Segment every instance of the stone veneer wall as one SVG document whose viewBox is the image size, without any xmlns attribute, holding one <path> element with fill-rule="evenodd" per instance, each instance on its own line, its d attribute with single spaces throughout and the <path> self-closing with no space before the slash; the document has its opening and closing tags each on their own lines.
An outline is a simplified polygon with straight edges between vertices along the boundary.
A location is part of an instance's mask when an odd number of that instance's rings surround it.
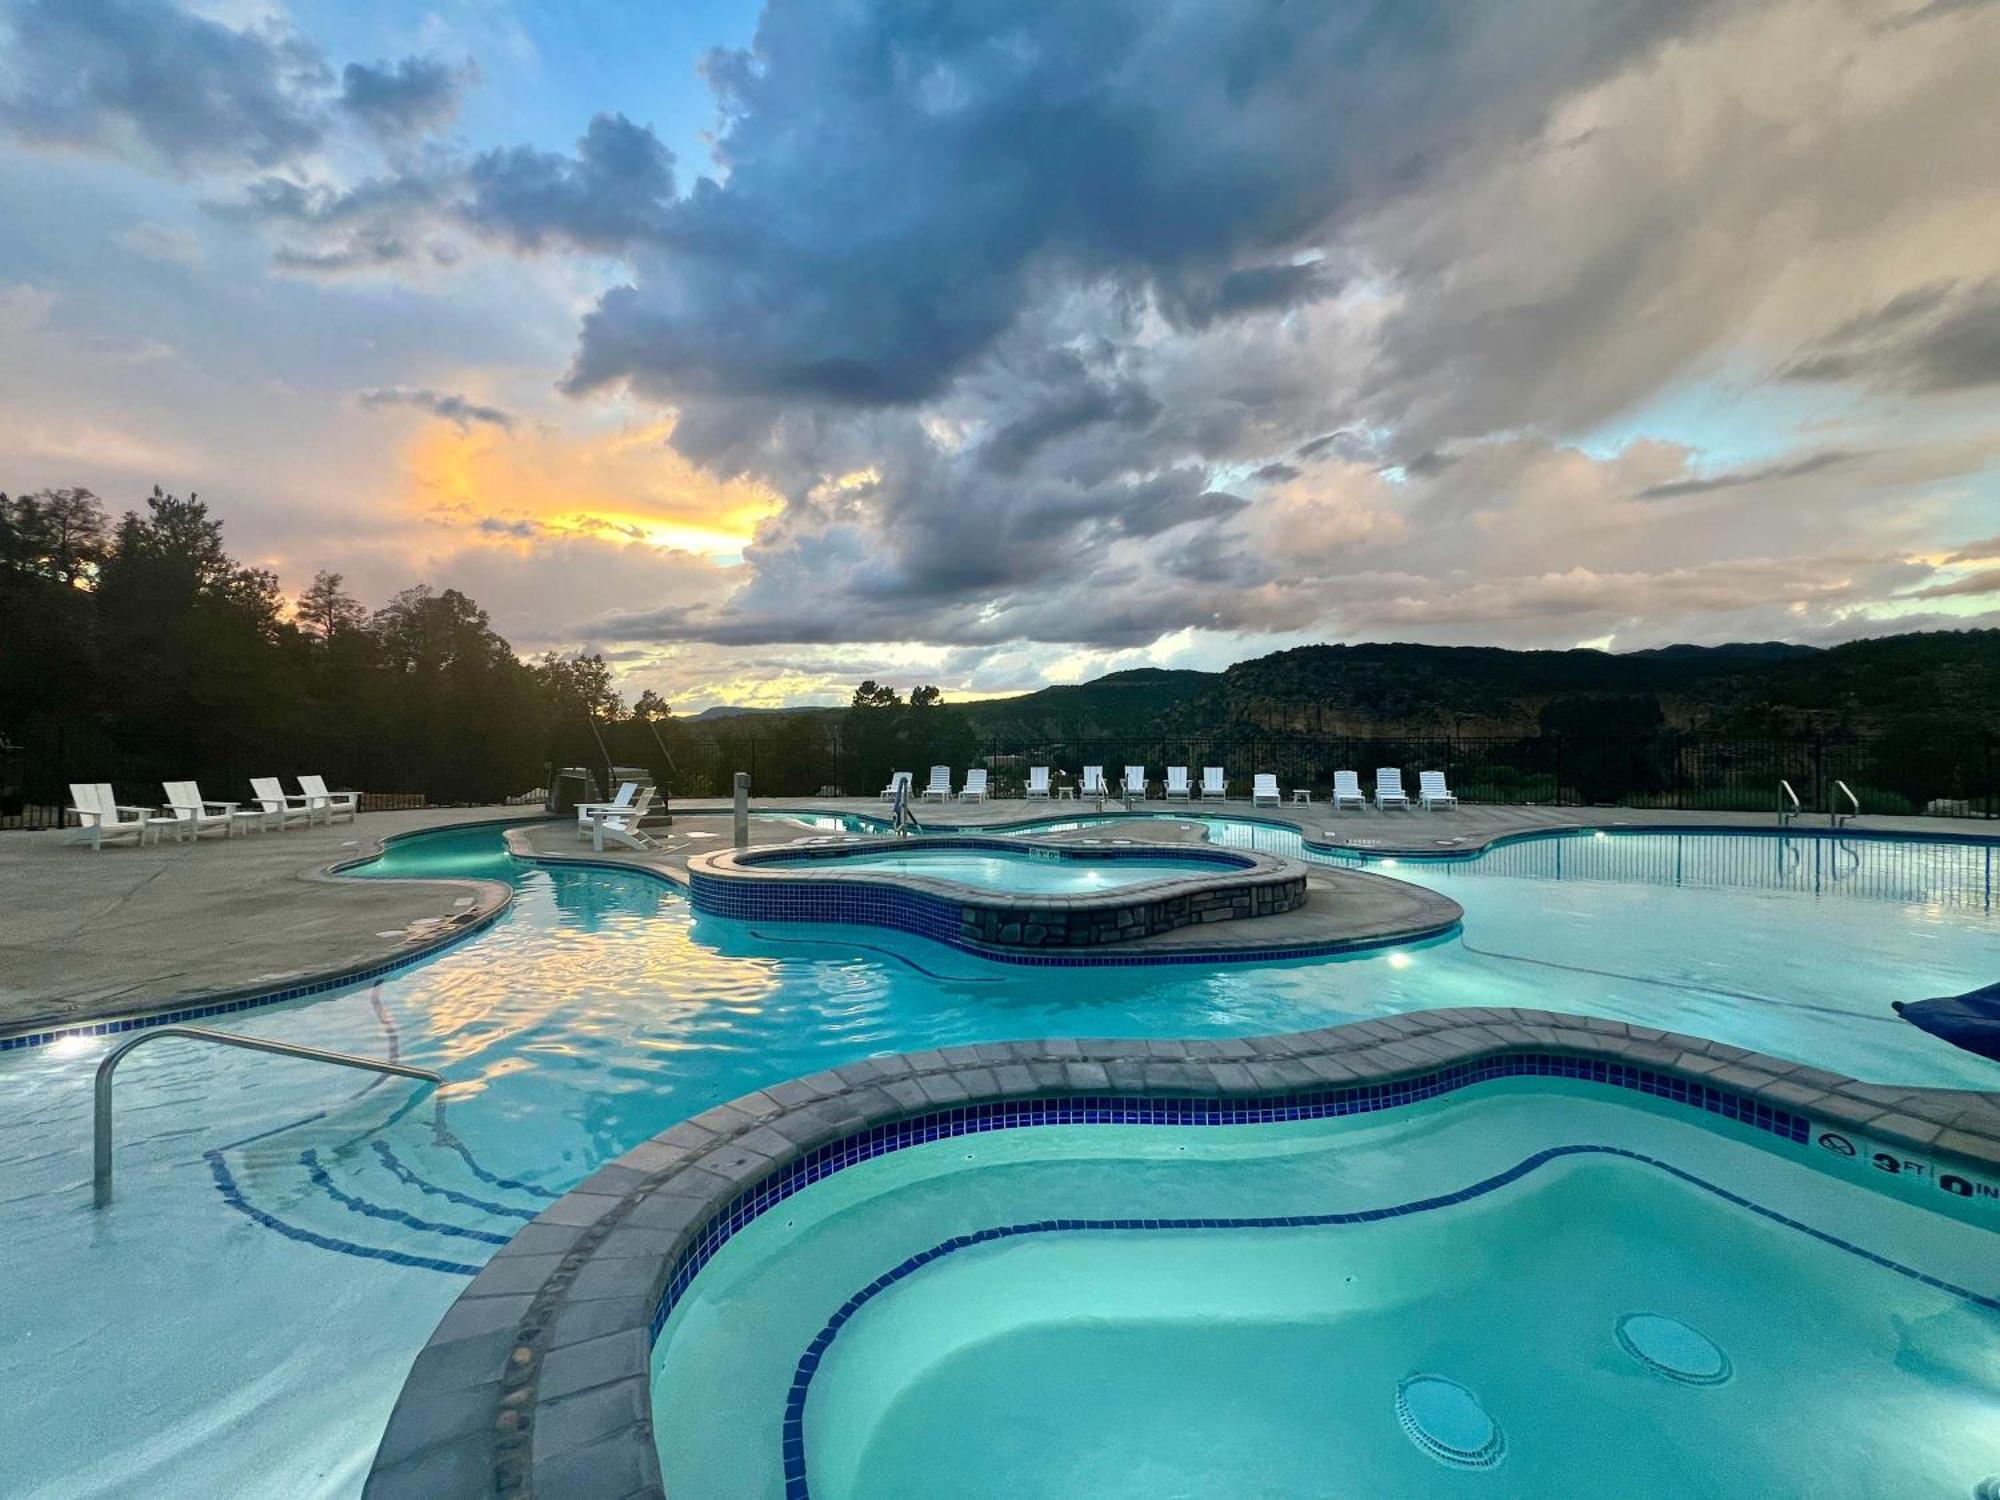
<svg viewBox="0 0 2000 1500">
<path fill-rule="evenodd" d="M 1054 909 L 1044 906 L 960 904 L 960 936 L 964 941 L 994 946 L 1038 948 L 1095 946 L 1125 941 L 1205 923 L 1260 917 L 1293 910 L 1305 903 L 1306 882 L 1303 875 L 1253 884 L 1235 883 L 1229 886 L 1118 904 Z"/>
</svg>

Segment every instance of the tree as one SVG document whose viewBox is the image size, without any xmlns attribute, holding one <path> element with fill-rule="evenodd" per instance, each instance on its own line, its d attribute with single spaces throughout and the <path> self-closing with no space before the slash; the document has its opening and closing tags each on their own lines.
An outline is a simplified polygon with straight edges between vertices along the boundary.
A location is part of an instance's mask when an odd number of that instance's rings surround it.
<svg viewBox="0 0 2000 1500">
<path fill-rule="evenodd" d="M 944 701 L 941 689 L 932 685 L 924 685 L 913 689 L 910 698 L 910 706 L 915 709 L 928 709 L 942 706 Z"/>
<path fill-rule="evenodd" d="M 105 554 L 107 538 L 105 513 L 97 496 L 83 487 L 45 490 L 11 499 L 0 493 L 0 566 L 12 572 L 34 575 L 69 586 L 84 586 L 93 580 Z"/>
<path fill-rule="evenodd" d="M 855 689 L 850 706 L 857 709 L 878 709 L 898 707 L 902 702 L 901 697 L 893 687 L 869 679 L 864 681 Z"/>
<path fill-rule="evenodd" d="M 299 596 L 294 613 L 300 630 L 324 646 L 330 645 L 339 637 L 361 630 L 367 624 L 367 614 L 361 603 L 343 590 L 344 577 L 341 573 L 322 570 L 315 574 L 312 585 Z"/>
<path fill-rule="evenodd" d="M 631 712 L 632 719 L 639 722 L 663 721 L 672 717 L 671 708 L 663 697 L 650 688 L 643 691 L 633 705 Z"/>
</svg>

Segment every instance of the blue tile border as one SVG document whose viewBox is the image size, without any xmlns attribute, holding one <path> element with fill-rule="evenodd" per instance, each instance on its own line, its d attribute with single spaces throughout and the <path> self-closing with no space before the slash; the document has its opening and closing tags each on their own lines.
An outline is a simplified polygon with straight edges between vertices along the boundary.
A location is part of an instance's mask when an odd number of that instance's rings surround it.
<svg viewBox="0 0 2000 1500">
<path fill-rule="evenodd" d="M 912 1146 L 997 1130 L 1069 1125 L 1230 1126 L 1337 1118 L 1396 1108 L 1502 1078 L 1547 1077 L 1627 1089 L 1740 1123 L 1797 1146 L 1808 1142 L 1808 1118 L 1741 1094 L 1660 1070 L 1552 1052 L 1509 1052 L 1392 1081 L 1261 1097 L 1080 1095 L 1005 1100 L 923 1113 L 857 1133 L 811 1150 L 727 1202 L 711 1215 L 674 1262 L 649 1322 L 649 1340 L 656 1340 L 667 1318 L 700 1271 L 733 1235 L 799 1191 L 842 1170 Z"/>
<path fill-rule="evenodd" d="M 1770 1221 L 1988 1311 L 2000 1312 L 2000 1297 L 1983 1294 L 1933 1276 L 1772 1209 L 1662 1159 L 1632 1149 L 1605 1144 L 1577 1143 L 1543 1149 L 1506 1169 L 1456 1191 L 1372 1209 L 1287 1216 L 1188 1218 L 1047 1219 L 995 1226 L 953 1236 L 907 1258 L 845 1299 L 799 1356 L 788 1393 L 779 1439 L 786 1500 L 810 1500 L 803 1417 L 813 1379 L 840 1331 L 865 1305 L 923 1267 L 965 1248 L 1012 1238 L 1074 1232 L 1167 1232 L 1344 1227 L 1429 1212 L 1468 1202 L 1513 1184 L 1554 1161 L 1583 1156 L 1606 1156 L 1656 1168 L 1687 1184 Z"/>
</svg>

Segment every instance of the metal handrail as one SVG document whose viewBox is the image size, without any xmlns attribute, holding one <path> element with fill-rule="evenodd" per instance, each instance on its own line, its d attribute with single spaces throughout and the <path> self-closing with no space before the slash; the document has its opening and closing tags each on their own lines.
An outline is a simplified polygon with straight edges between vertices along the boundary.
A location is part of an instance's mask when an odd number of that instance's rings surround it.
<svg viewBox="0 0 2000 1500">
<path fill-rule="evenodd" d="M 1859 799 L 1844 780 L 1834 779 L 1828 792 L 1828 813 L 1831 826 L 1838 828 L 1845 822 L 1860 814 Z M 1850 811 L 1843 813 L 1839 812 L 1835 794 L 1836 789 L 1839 794 L 1845 796 L 1850 805 Z"/>
<path fill-rule="evenodd" d="M 1780 798 L 1777 813 L 1780 826 L 1785 825 L 1798 816 L 1802 808 L 1800 800 L 1788 779 L 1780 778 Z"/>
<path fill-rule="evenodd" d="M 445 1083 L 442 1073 L 406 1064 L 204 1028 L 169 1025 L 147 1030 L 116 1046 L 98 1065 L 94 1085 L 94 1207 L 104 1208 L 112 1199 L 112 1156 L 113 1138 L 112 1083 L 115 1069 L 127 1054 L 146 1043 L 167 1037 L 180 1037 L 420 1080 L 437 1086 Z"/>
</svg>

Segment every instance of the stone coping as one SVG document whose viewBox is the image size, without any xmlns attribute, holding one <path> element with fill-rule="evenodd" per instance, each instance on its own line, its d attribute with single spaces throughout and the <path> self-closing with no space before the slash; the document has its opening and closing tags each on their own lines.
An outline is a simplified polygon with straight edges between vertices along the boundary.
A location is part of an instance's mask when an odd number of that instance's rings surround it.
<svg viewBox="0 0 2000 1500">
<path fill-rule="evenodd" d="M 1783 1116 L 1801 1150 L 1818 1140 L 1828 1162 L 1893 1152 L 1905 1182 L 2000 1184 L 2000 1094 L 1873 1085 L 1704 1039 L 1606 1020 L 1528 1009 L 1460 1008 L 1419 1012 L 1295 1034 L 1211 1040 L 1058 1040 L 981 1044 L 873 1058 L 760 1089 L 683 1122 L 600 1168 L 518 1233 L 468 1285 L 417 1358 L 385 1432 L 364 1492 L 368 1500 L 664 1496 L 651 1425 L 650 1370 L 653 1321 L 676 1269 L 735 1201 L 815 1151 L 878 1127 L 969 1106 L 1066 1099 L 1255 1101 L 1310 1091 L 1367 1089 L 1466 1065 L 1567 1060 L 1666 1081 L 1717 1101 L 1732 1118 Z"/>
<path fill-rule="evenodd" d="M 507 882 L 449 875 L 414 875 L 406 877 L 369 877 L 370 884 L 446 886 L 470 892 L 471 905 L 428 924 L 407 926 L 394 939 L 369 943 L 357 958 L 328 968 L 299 971 L 240 986 L 174 995 L 119 1007 L 82 1019 L 0 1028 L 0 1052 L 38 1046 L 70 1036 L 104 1036 L 203 1019 L 305 998 L 402 970 L 488 928 L 511 906 L 514 890 Z M 547 820 L 546 812 L 527 817 L 509 816 L 451 821 L 378 835 L 335 859 L 295 872 L 298 880 L 323 883 L 352 879 L 344 873 L 377 860 L 389 845 L 432 833 L 493 826 L 510 828 Z"/>
</svg>

